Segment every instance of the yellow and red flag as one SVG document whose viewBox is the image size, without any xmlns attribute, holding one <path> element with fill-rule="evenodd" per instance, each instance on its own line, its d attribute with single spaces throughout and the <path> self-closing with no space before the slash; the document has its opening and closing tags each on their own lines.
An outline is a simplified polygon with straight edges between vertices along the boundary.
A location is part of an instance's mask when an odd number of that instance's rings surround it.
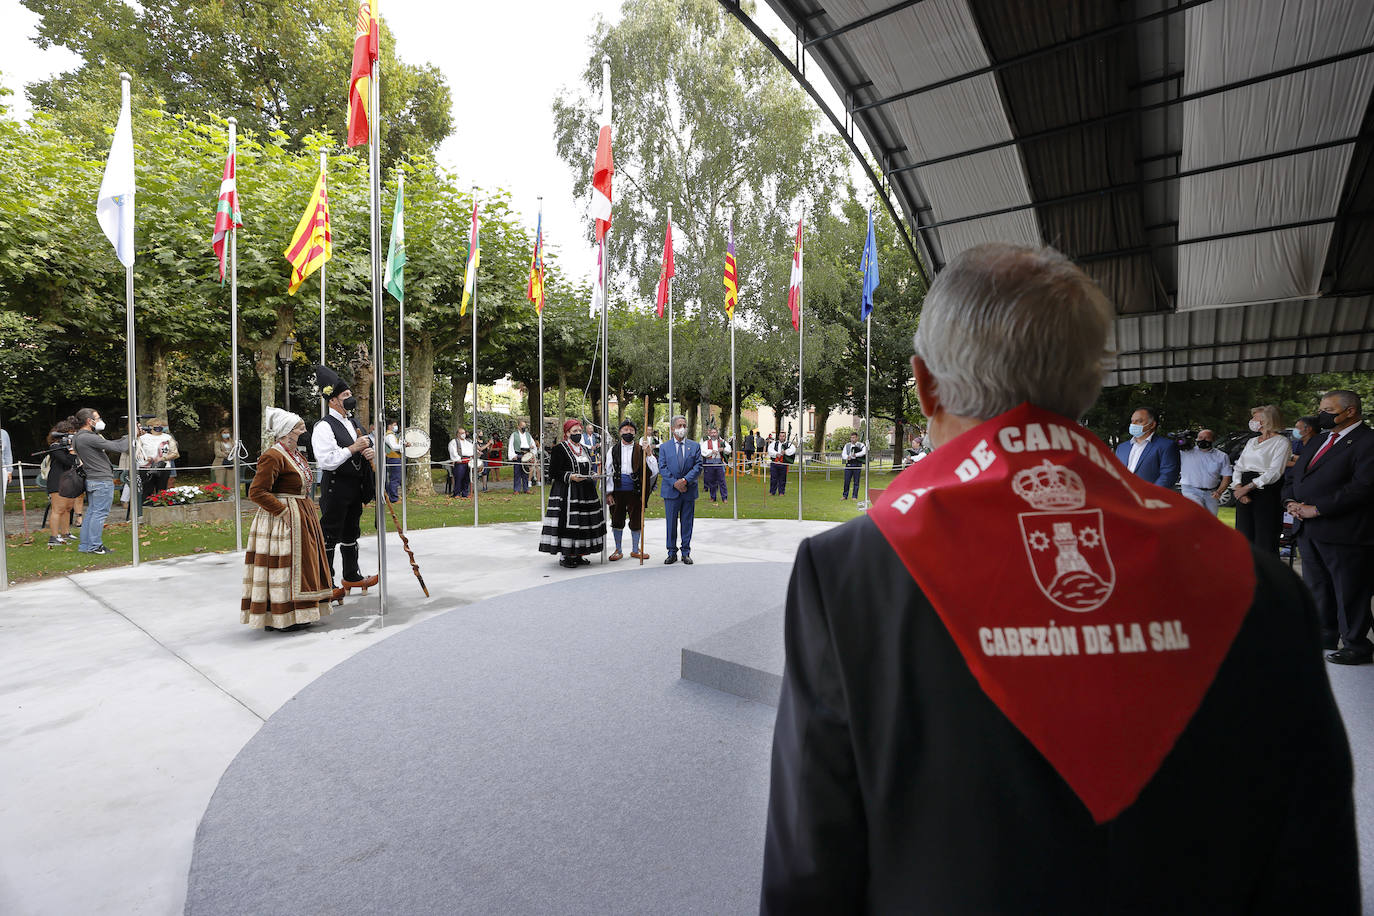
<svg viewBox="0 0 1374 916">
<path fill-rule="evenodd" d="M 379 58 L 379 38 L 380 26 L 376 11 L 377 0 L 360 0 L 356 24 L 355 39 L 348 105 L 347 124 L 347 146 L 352 147 L 365 144 L 369 141 L 372 116 L 370 109 L 372 64 Z"/>
<path fill-rule="evenodd" d="M 538 219 L 536 237 L 529 274 L 529 280 L 527 288 L 527 298 L 534 304 L 537 313 L 541 313 L 544 306 L 544 267 L 542 245 L 542 212 Z"/>
<path fill-rule="evenodd" d="M 480 260 L 480 236 L 477 203 L 474 195 L 470 234 L 469 256 L 465 272 L 464 284 L 460 307 L 460 316 L 465 316 L 469 301 L 475 295 L 478 271 Z"/>
<path fill-rule="evenodd" d="M 295 294 L 302 282 L 332 257 L 332 236 L 330 226 L 325 171 L 322 169 L 309 202 L 288 247 L 284 253 L 292 268 L 288 289 L 289 294 Z"/>
<path fill-rule="evenodd" d="M 724 285 L 726 289 L 725 307 L 728 317 L 732 321 L 735 308 L 737 304 L 738 290 L 737 268 L 733 235 L 733 223 L 731 220 L 728 230 L 728 236 L 724 275 Z"/>
</svg>

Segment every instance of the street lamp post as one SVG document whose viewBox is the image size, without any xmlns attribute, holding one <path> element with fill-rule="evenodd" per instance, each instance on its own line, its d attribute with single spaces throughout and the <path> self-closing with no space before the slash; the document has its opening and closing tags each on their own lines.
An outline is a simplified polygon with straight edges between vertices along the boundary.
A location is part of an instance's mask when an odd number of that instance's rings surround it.
<svg viewBox="0 0 1374 916">
<path fill-rule="evenodd" d="M 290 382 L 290 366 L 293 359 L 296 342 L 293 336 L 288 335 L 280 346 L 278 356 L 279 362 L 284 366 L 284 410 L 290 411 L 290 394 L 289 390 Z"/>
</svg>

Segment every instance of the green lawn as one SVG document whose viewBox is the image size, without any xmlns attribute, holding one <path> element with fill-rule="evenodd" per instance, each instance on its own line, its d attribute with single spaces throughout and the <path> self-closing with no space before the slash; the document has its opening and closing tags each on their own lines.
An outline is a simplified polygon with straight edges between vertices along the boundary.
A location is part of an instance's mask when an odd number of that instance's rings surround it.
<svg viewBox="0 0 1374 916">
<path fill-rule="evenodd" d="M 107 524 L 103 541 L 113 552 L 103 558 L 78 553 L 75 543 L 59 548 L 47 549 L 47 532 L 34 532 L 46 504 L 46 494 L 28 494 L 30 536 L 10 532 L 7 557 L 9 580 L 19 582 L 129 564 L 131 559 L 130 528 L 117 505 L 110 518 L 119 523 Z M 140 528 L 140 557 L 146 560 L 234 549 L 234 531 L 231 521 Z M 824 471 L 808 472 L 805 488 L 803 517 L 816 520 L 843 521 L 860 514 L 855 501 L 841 501 L 842 473 L 836 467 L 827 481 Z M 769 497 L 766 477 L 742 476 L 738 485 L 739 518 L 795 519 L 797 514 L 796 475 L 790 477 L 786 496 Z M 454 500 L 440 494 L 407 498 L 407 516 L 410 529 L 473 525 L 472 500 Z M 493 490 L 478 496 L 482 524 L 539 520 L 539 500 L 537 487 L 528 495 L 516 496 L 508 490 Z M 703 487 L 696 508 L 698 518 L 731 518 L 731 501 L 712 504 Z M 870 482 L 875 489 L 887 487 L 894 474 L 872 473 Z M 650 504 L 648 518 L 663 518 L 663 501 L 655 495 Z M 17 513 L 21 505 L 16 491 L 9 492 L 6 509 Z M 375 533 L 372 510 L 363 516 L 363 533 Z M 1234 527 L 1235 509 L 1223 507 L 1219 518 Z M 200 482 L 192 475 L 182 475 L 180 483 Z M 245 530 L 253 509 L 246 501 Z M 437 487 L 442 490 L 442 475 L 436 474 Z"/>
</svg>

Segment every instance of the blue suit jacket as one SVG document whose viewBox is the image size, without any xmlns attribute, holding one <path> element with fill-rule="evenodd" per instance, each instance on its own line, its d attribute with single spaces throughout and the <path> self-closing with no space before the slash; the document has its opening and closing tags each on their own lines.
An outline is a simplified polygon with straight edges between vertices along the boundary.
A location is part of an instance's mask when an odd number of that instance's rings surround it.
<svg viewBox="0 0 1374 916">
<path fill-rule="evenodd" d="M 694 500 L 698 497 L 698 488 L 697 481 L 703 465 L 703 459 L 699 443 L 693 440 L 685 440 L 681 443 L 684 453 L 680 467 L 677 457 L 678 442 L 671 439 L 662 443 L 658 450 L 661 495 L 664 500 L 683 498 Z M 680 493 L 673 485 L 678 479 L 685 479 L 688 486 L 685 492 Z"/>
<path fill-rule="evenodd" d="M 1146 446 L 1135 469 L 1136 475 L 1164 488 L 1172 489 L 1180 480 L 1180 459 L 1177 444 L 1173 441 L 1156 432 Z M 1120 461 L 1128 466 L 1133 441 L 1129 438 L 1117 445 L 1116 454 Z"/>
</svg>

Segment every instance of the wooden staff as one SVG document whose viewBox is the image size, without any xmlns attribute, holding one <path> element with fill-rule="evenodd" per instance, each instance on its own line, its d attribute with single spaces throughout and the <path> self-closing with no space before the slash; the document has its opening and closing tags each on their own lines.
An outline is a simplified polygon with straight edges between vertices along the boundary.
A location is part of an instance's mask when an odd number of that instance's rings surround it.
<svg viewBox="0 0 1374 916">
<path fill-rule="evenodd" d="M 640 565 L 643 566 L 647 552 L 647 506 L 649 475 L 648 461 L 651 439 L 647 424 L 649 400 L 647 394 L 644 399 L 644 411 L 643 415 L 645 424 L 644 443 L 642 444 L 641 523 Z"/>
<path fill-rule="evenodd" d="M 406 535 L 396 515 L 395 509 L 392 503 L 387 499 L 384 491 L 375 495 L 376 498 L 386 503 L 394 526 L 399 536 L 403 547 L 409 559 L 414 574 L 418 581 L 425 596 L 430 597 L 428 590 Z M 377 470 L 375 460 L 371 463 L 375 475 Z"/>
</svg>

